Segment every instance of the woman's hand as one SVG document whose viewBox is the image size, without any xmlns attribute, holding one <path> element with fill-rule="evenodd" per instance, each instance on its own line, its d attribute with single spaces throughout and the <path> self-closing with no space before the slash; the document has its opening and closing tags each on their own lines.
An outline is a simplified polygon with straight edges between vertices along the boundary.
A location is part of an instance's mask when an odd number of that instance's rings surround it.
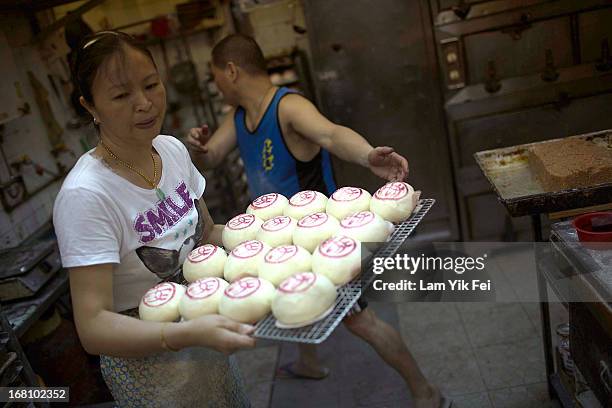
<svg viewBox="0 0 612 408">
<path fill-rule="evenodd" d="M 368 161 L 368 165 L 371 171 L 378 176 L 388 181 L 402 181 L 408 176 L 408 162 L 406 158 L 395 152 L 393 148 L 385 146 L 386 147 L 377 147 L 372 149 L 367 156 Z"/>
<path fill-rule="evenodd" d="M 240 349 L 247 348 L 253 348 L 256 340 L 249 335 L 255 330 L 254 326 L 240 323 L 220 315 L 206 315 L 195 319 L 187 321 L 192 339 L 191 343 L 195 345 L 212 348 L 227 355 L 231 354 Z"/>
</svg>

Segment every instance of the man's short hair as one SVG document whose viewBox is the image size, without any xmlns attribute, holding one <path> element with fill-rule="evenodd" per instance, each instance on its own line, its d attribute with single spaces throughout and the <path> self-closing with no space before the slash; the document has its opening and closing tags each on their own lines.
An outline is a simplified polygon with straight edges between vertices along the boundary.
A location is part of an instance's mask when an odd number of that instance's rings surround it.
<svg viewBox="0 0 612 408">
<path fill-rule="evenodd" d="M 214 46 L 212 53 L 212 62 L 218 68 L 223 69 L 230 61 L 246 71 L 250 74 L 264 74 L 267 72 L 266 67 L 266 62 L 261 49 L 253 38 L 240 34 L 230 34 Z"/>
</svg>

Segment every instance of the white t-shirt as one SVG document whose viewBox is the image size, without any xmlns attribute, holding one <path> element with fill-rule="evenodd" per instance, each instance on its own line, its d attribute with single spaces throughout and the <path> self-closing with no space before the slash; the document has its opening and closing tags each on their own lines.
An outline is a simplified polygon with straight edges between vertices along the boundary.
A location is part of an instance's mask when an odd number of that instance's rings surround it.
<svg viewBox="0 0 612 408">
<path fill-rule="evenodd" d="M 60 250 L 63 267 L 68 268 L 113 263 L 113 291 L 115 312 L 137 307 L 143 294 L 161 280 L 174 275 L 189 253 L 201 238 L 203 227 L 197 204 L 205 190 L 205 180 L 192 163 L 186 148 L 179 140 L 171 136 L 160 135 L 153 140 L 153 146 L 160 155 L 163 165 L 159 187 L 166 196 L 160 201 L 155 191 L 136 186 L 115 173 L 89 151 L 80 158 L 65 180 L 55 201 L 53 219 Z"/>
</svg>

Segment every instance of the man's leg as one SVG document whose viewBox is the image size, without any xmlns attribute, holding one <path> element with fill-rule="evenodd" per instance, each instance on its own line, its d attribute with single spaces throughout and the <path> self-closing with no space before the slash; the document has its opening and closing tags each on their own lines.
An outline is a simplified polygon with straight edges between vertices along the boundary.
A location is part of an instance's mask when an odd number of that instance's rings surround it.
<svg viewBox="0 0 612 408">
<path fill-rule="evenodd" d="M 299 343 L 298 346 L 298 360 L 287 364 L 279 368 L 277 374 L 277 378 L 289 378 L 312 379 L 324 379 L 329 373 L 329 369 L 321 365 L 318 354 L 316 345 Z"/>
<path fill-rule="evenodd" d="M 429 383 L 420 370 L 417 363 L 406 346 L 398 331 L 387 323 L 379 319 L 372 310 L 369 308 L 353 314 L 344 319 L 344 324 L 350 331 L 370 344 L 383 360 L 401 375 L 410 389 L 416 408 L 439 408 L 441 401 L 441 396 L 439 391 Z"/>
</svg>

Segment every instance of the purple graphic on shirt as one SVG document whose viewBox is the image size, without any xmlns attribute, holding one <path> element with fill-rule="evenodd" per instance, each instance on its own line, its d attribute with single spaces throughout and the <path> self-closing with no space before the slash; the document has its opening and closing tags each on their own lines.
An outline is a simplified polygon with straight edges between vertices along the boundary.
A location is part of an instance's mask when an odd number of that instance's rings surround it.
<svg viewBox="0 0 612 408">
<path fill-rule="evenodd" d="M 185 183 L 181 182 L 175 191 L 182 203 L 176 203 L 170 195 L 157 203 L 155 207 L 138 214 L 134 222 L 133 228 L 140 236 L 140 243 L 146 243 L 152 241 L 179 221 L 192 209 L 194 204 L 193 200 L 190 196 Z"/>
</svg>

